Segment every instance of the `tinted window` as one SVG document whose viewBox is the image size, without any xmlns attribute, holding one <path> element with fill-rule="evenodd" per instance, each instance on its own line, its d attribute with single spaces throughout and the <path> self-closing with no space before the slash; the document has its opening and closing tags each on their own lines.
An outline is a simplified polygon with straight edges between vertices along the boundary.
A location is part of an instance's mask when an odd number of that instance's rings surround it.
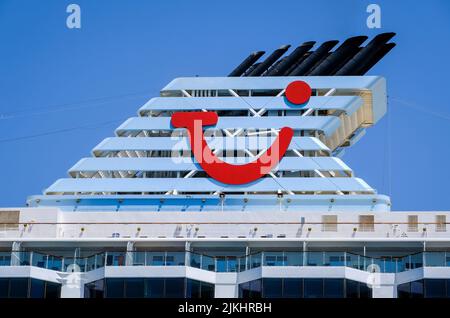
<svg viewBox="0 0 450 318">
<path fill-rule="evenodd" d="M 6 298 L 8 297 L 9 283 L 9 279 L 5 278 L 1 278 L 0 281 L 0 298 Z"/>
<path fill-rule="evenodd" d="M 36 279 L 22 278 L 13 278 L 9 279 L 0 279 L 0 298 L 60 298 L 60 293 L 61 285 L 57 283 L 54 283 Z"/>
<path fill-rule="evenodd" d="M 428 279 L 426 280 L 425 281 L 425 297 L 430 298 L 442 298 L 446 297 L 446 287 L 445 280 L 437 279 Z"/>
<path fill-rule="evenodd" d="M 144 279 L 140 278 L 132 278 L 128 279 L 125 279 L 125 297 L 128 298 L 143 298 L 144 296 Z"/>
<path fill-rule="evenodd" d="M 281 298 L 282 296 L 283 287 L 282 283 L 282 279 L 276 278 L 265 278 L 263 281 L 263 297 L 268 298 Z"/>
<path fill-rule="evenodd" d="M 201 282 L 201 298 L 214 298 L 215 290 L 215 288 L 213 284 L 205 283 L 206 282 Z"/>
<path fill-rule="evenodd" d="M 214 298 L 214 286 L 215 285 L 204 282 L 188 279 L 187 278 L 186 287 L 186 297 L 189 298 Z"/>
<path fill-rule="evenodd" d="M 359 283 L 355 281 L 351 280 L 346 280 L 346 297 L 349 298 L 358 298 L 359 296 Z"/>
<path fill-rule="evenodd" d="M 262 279 L 263 297 L 268 298 L 282 297 L 283 298 L 322 298 L 326 297 L 331 298 L 370 298 L 372 294 L 371 290 L 365 283 L 361 283 L 356 281 L 340 279 L 312 279 L 290 278 L 281 279 L 269 278 Z M 261 280 L 256 280 L 238 285 L 240 292 L 239 297 L 244 298 L 256 298 L 260 296 Z"/>
<path fill-rule="evenodd" d="M 411 296 L 410 287 L 410 283 L 406 283 L 398 285 L 397 290 L 397 297 L 400 298 L 408 298 Z"/>
<path fill-rule="evenodd" d="M 45 298 L 60 298 L 61 289 L 61 285 L 59 284 L 54 283 L 50 282 L 46 282 L 46 287 Z"/>
<path fill-rule="evenodd" d="M 27 278 L 14 278 L 10 280 L 10 290 L 9 294 L 10 298 L 27 298 L 28 296 L 28 289 L 29 279 Z"/>
<path fill-rule="evenodd" d="M 323 279 L 304 279 L 304 297 L 307 298 L 319 298 L 323 297 Z"/>
<path fill-rule="evenodd" d="M 344 296 L 344 280 L 342 279 L 324 279 L 324 297 L 329 298 L 343 298 Z"/>
<path fill-rule="evenodd" d="M 185 279 L 183 278 L 168 278 L 166 279 L 165 290 L 165 297 L 170 298 L 181 298 L 185 297 L 184 293 L 185 287 L 184 288 Z"/>
<path fill-rule="evenodd" d="M 123 298 L 124 296 L 124 280 L 119 278 L 111 278 L 106 280 L 106 297 L 109 298 Z"/>
<path fill-rule="evenodd" d="M 96 281 L 85 285 L 85 292 L 84 297 L 87 298 L 103 298 L 104 296 L 104 280 L 102 279 L 97 281 Z"/>
<path fill-rule="evenodd" d="M 250 297 L 253 298 L 261 298 L 262 290 L 262 282 L 260 278 L 259 280 L 255 280 L 250 282 Z"/>
<path fill-rule="evenodd" d="M 410 283 L 411 297 L 416 298 L 423 298 L 424 294 L 424 292 L 423 281 L 421 280 L 419 281 L 412 282 Z"/>
<path fill-rule="evenodd" d="M 45 296 L 45 282 L 40 280 L 35 279 L 31 279 L 31 285 L 30 294 L 30 298 L 44 298 Z"/>
<path fill-rule="evenodd" d="M 367 284 L 363 283 L 359 283 L 360 297 L 361 298 L 371 298 L 372 296 L 372 289 L 367 286 Z"/>
<path fill-rule="evenodd" d="M 303 297 L 303 292 L 302 294 L 303 286 L 303 280 L 301 279 L 291 278 L 293 279 L 284 279 L 283 293 L 283 297 L 286 298 L 299 298 Z"/>
<path fill-rule="evenodd" d="M 449 294 L 448 287 L 448 280 L 440 279 L 428 279 L 424 280 L 420 280 L 398 285 L 397 290 L 399 299 L 400 298 L 444 298 Z"/>
<path fill-rule="evenodd" d="M 240 297 L 243 298 L 261 298 L 261 291 L 262 293 L 261 286 L 261 280 L 259 279 L 260 280 L 256 280 L 241 284 L 240 285 Z"/>
<path fill-rule="evenodd" d="M 239 285 L 240 297 L 241 298 L 249 298 L 250 296 L 250 284 L 251 283 L 247 282 Z"/>
<path fill-rule="evenodd" d="M 188 279 L 187 282 L 186 293 L 186 297 L 189 298 L 200 298 L 201 296 L 201 284 L 199 281 Z"/>
<path fill-rule="evenodd" d="M 164 297 L 164 279 L 162 278 L 153 278 L 151 279 L 147 279 L 146 282 L 145 297 L 150 298 L 160 298 Z"/>
</svg>

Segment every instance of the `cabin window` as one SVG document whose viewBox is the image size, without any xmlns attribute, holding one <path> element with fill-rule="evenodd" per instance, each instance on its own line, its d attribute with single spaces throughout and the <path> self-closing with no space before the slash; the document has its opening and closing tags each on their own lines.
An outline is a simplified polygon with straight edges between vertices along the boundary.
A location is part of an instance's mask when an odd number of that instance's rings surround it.
<svg viewBox="0 0 450 318">
<path fill-rule="evenodd" d="M 359 231 L 364 232 L 373 232 L 374 230 L 374 216 L 372 215 L 360 215 L 359 218 Z"/>
<path fill-rule="evenodd" d="M 445 232 L 446 230 L 446 216 L 444 215 L 436 215 L 436 232 Z"/>
<path fill-rule="evenodd" d="M 337 215 L 323 215 L 322 218 L 322 231 L 325 232 L 337 232 Z"/>
<path fill-rule="evenodd" d="M 408 232 L 418 232 L 418 216 L 416 215 L 408 215 Z"/>
</svg>

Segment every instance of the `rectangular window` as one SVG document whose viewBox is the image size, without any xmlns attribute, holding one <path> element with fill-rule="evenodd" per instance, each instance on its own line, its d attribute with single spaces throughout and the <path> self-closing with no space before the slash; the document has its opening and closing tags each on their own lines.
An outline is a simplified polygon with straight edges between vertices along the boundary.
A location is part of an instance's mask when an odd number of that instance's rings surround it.
<svg viewBox="0 0 450 318">
<path fill-rule="evenodd" d="M 372 298 L 372 288 L 369 288 L 367 284 L 365 283 L 359 283 L 359 298 L 365 298 L 363 299 Z"/>
<path fill-rule="evenodd" d="M 125 298 L 143 298 L 144 296 L 144 279 L 140 278 L 130 278 L 124 280 L 125 282 Z"/>
<path fill-rule="evenodd" d="M 262 288 L 261 284 L 262 280 L 258 279 L 259 280 L 256 280 L 245 283 L 239 285 L 240 290 L 239 294 L 241 299 L 242 298 L 258 298 L 258 299 L 262 297 Z"/>
<path fill-rule="evenodd" d="M 189 298 L 201 298 L 201 293 L 200 288 L 201 282 L 196 280 L 188 279 L 187 278 L 186 289 L 186 297 Z"/>
<path fill-rule="evenodd" d="M 408 215 L 408 232 L 418 232 L 418 216 L 416 215 Z"/>
<path fill-rule="evenodd" d="M 0 215 L 0 223 L 3 223 L 2 230 L 13 230 L 18 229 L 19 217 L 20 211 L 3 211 Z"/>
<path fill-rule="evenodd" d="M 446 296 L 446 281 L 443 279 L 426 279 L 424 280 L 425 284 L 425 298 L 445 298 Z"/>
<path fill-rule="evenodd" d="M 164 296 L 164 278 L 149 278 L 151 279 L 146 279 L 145 296 L 143 297 L 150 298 L 163 298 Z"/>
<path fill-rule="evenodd" d="M 284 279 L 283 286 L 283 297 L 286 298 L 302 298 L 303 296 L 303 279 L 297 278 L 290 278 L 288 279 Z"/>
<path fill-rule="evenodd" d="M 12 298 L 28 298 L 29 280 L 28 278 L 13 278 L 11 279 L 10 280 L 10 284 L 9 297 Z"/>
<path fill-rule="evenodd" d="M 1 278 L 0 281 L 0 298 L 8 298 L 9 283 L 9 279 L 7 278 Z"/>
<path fill-rule="evenodd" d="M 324 298 L 344 298 L 344 280 L 342 279 L 324 279 Z"/>
<path fill-rule="evenodd" d="M 309 278 L 308 279 L 304 279 L 304 297 L 307 298 L 323 298 L 323 279 Z"/>
<path fill-rule="evenodd" d="M 214 298 L 214 285 L 209 283 L 204 282 L 190 279 L 186 279 L 186 298 Z"/>
<path fill-rule="evenodd" d="M 446 230 L 446 216 L 444 215 L 436 215 L 436 232 L 445 232 Z"/>
<path fill-rule="evenodd" d="M 203 282 L 200 282 L 201 298 L 214 298 L 215 292 L 215 286 L 212 284 L 207 283 Z"/>
<path fill-rule="evenodd" d="M 247 282 L 239 285 L 239 297 L 242 298 L 249 298 L 250 296 L 250 284 L 251 283 Z"/>
<path fill-rule="evenodd" d="M 411 282 L 411 297 L 414 298 L 423 298 L 424 294 L 424 292 L 423 281 L 421 280 L 417 281 L 415 281 Z"/>
<path fill-rule="evenodd" d="M 263 281 L 262 285 L 263 289 L 262 290 L 262 294 L 264 298 L 282 298 L 282 289 L 283 291 L 282 284 L 282 279 L 280 278 L 264 278 Z"/>
<path fill-rule="evenodd" d="M 108 278 L 106 281 L 106 297 L 109 298 L 123 298 L 124 296 L 124 280 L 121 278 Z"/>
<path fill-rule="evenodd" d="M 36 279 L 31 279 L 30 298 L 44 298 L 45 296 L 45 281 Z"/>
<path fill-rule="evenodd" d="M 402 284 L 399 284 L 397 287 L 397 297 L 400 298 L 410 298 L 411 295 L 410 286 L 411 288 L 410 283 L 406 283 Z"/>
<path fill-rule="evenodd" d="M 349 298 L 359 298 L 359 282 L 351 280 L 346 280 L 346 297 Z"/>
<path fill-rule="evenodd" d="M 87 284 L 85 284 L 84 294 L 84 298 L 104 298 L 104 279 L 101 279 Z M 47 287 L 47 298 L 53 298 L 51 294 L 53 289 L 52 286 L 49 291 L 49 284 Z"/>
<path fill-rule="evenodd" d="M 336 232 L 337 230 L 337 215 L 323 215 L 322 218 L 322 231 L 325 232 Z"/>
<path fill-rule="evenodd" d="M 184 298 L 185 296 L 185 279 L 183 278 L 166 278 L 165 281 L 165 296 L 163 297 L 170 298 Z"/>
<path fill-rule="evenodd" d="M 372 215 L 360 215 L 359 218 L 359 231 L 364 232 L 373 232 L 374 230 L 374 216 Z"/>
</svg>

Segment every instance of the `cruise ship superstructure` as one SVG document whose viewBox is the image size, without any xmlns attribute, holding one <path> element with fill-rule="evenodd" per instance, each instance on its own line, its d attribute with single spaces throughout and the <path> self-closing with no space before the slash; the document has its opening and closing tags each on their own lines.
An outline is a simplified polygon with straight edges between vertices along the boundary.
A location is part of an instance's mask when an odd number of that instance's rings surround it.
<svg viewBox="0 0 450 318">
<path fill-rule="evenodd" d="M 339 46 L 337 40 L 323 43 L 306 42 L 287 53 L 289 46 L 283 46 L 258 63 L 264 52 L 254 52 L 227 77 L 186 77 L 174 79 L 161 90 L 160 96 L 151 99 L 116 129 L 114 135 L 103 140 L 93 150 L 91 156 L 81 159 L 68 172 L 68 176 L 53 183 L 42 194 L 28 197 L 27 207 L 0 209 L 0 297 L 140 297 L 233 298 L 410 297 L 450 297 L 450 243 L 447 227 L 448 212 L 392 212 L 390 197 L 380 194 L 343 162 L 343 154 L 387 113 L 386 80 L 380 76 L 364 76 L 366 72 L 396 45 L 390 41 L 394 33 L 383 33 L 370 40 L 362 36 L 347 39 Z M 285 127 L 292 133 L 284 151 L 270 168 L 248 182 L 241 178 L 251 174 L 250 168 L 238 173 L 223 173 L 226 164 L 230 172 L 238 166 L 258 161 L 272 144 L 288 139 L 282 134 Z M 188 128 L 180 126 L 174 118 L 209 117 L 215 122 L 199 122 L 200 135 L 207 143 L 194 145 Z M 310 87 L 311 95 L 305 103 L 295 105 L 286 94 L 286 88 L 294 83 L 302 83 Z M 221 160 L 214 176 L 210 162 L 199 163 L 197 155 L 203 152 Z"/>
</svg>

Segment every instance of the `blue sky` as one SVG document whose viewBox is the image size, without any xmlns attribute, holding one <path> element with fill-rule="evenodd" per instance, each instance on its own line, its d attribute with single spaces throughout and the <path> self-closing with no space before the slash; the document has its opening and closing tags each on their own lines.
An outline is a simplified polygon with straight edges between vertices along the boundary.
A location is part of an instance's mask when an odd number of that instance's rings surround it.
<svg viewBox="0 0 450 318">
<path fill-rule="evenodd" d="M 176 76 L 219 76 L 228 74 L 249 52 L 256 50 L 270 51 L 286 43 L 296 45 L 308 40 L 323 41 L 333 39 L 343 40 L 348 37 L 361 34 L 372 36 L 378 33 L 392 31 L 398 33 L 394 40 L 398 46 L 368 73 L 385 76 L 388 84 L 389 104 L 388 115 L 367 133 L 359 143 L 347 150 L 344 159 L 357 175 L 384 194 L 391 195 L 394 210 L 450 210 L 448 181 L 450 174 L 449 170 L 450 102 L 447 96 L 450 70 L 450 1 L 361 1 L 355 0 L 333 1 L 260 1 L 174 1 L 76 0 L 40 1 L 0 0 L 0 168 L 0 206 L 23 206 L 28 195 L 38 194 L 57 179 L 66 176 L 68 168 L 82 157 L 89 156 L 92 148 L 104 138 L 113 134 L 114 128 L 127 118 L 135 115 L 138 108 Z M 382 28 L 377 31 L 366 27 L 366 6 L 371 3 L 380 4 L 382 11 Z M 78 30 L 66 28 L 66 6 L 71 3 L 79 4 L 82 11 L 82 28 Z"/>
</svg>

